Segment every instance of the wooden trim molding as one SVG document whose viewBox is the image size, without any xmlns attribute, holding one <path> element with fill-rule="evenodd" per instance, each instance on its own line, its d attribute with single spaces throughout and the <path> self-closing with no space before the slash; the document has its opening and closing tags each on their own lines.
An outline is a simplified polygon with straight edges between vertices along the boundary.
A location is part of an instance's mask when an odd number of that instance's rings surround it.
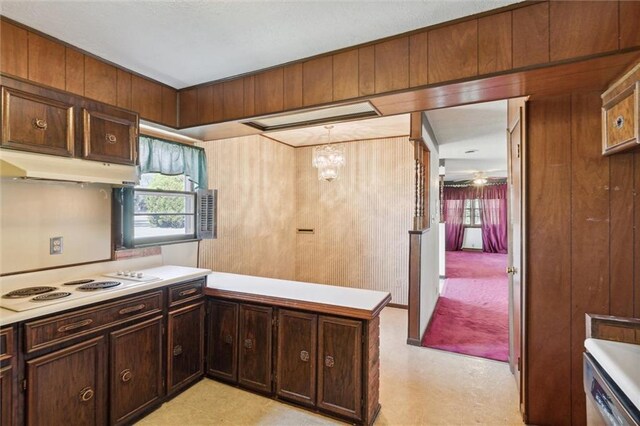
<svg viewBox="0 0 640 426">
<path fill-rule="evenodd" d="M 408 306 L 408 325 L 407 344 L 420 344 L 420 301 L 421 265 L 421 253 L 422 239 L 423 231 L 418 232 L 410 232 L 409 267 L 409 283 Z"/>
<path fill-rule="evenodd" d="M 247 302 L 288 308 L 341 316 L 360 319 L 369 320 L 376 318 L 391 299 L 390 294 L 372 310 L 360 309 L 298 300 L 248 293 L 217 289 L 209 287 L 205 289 L 205 295 L 241 302 Z"/>
</svg>

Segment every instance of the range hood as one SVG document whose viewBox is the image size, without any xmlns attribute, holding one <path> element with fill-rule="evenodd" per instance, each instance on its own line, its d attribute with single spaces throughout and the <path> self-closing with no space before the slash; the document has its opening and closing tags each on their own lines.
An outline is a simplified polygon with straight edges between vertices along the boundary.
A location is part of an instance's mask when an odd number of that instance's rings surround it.
<svg viewBox="0 0 640 426">
<path fill-rule="evenodd" d="M 60 157 L 49 155 L 26 153 L 4 149 L 0 149 L 0 177 L 32 179 L 89 183 L 101 183 L 120 186 L 127 185 L 135 185 L 138 181 L 136 166 L 131 166 L 105 163 L 74 158 Z"/>
</svg>

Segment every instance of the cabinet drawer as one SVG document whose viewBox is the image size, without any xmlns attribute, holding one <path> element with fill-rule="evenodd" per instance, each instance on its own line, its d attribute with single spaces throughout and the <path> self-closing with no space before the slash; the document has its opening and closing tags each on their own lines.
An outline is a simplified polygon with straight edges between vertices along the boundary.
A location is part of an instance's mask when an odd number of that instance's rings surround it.
<svg viewBox="0 0 640 426">
<path fill-rule="evenodd" d="M 613 153 L 636 146 L 640 143 L 639 137 L 639 110 L 640 82 L 636 82 L 633 86 L 621 93 L 603 106 L 602 122 L 603 130 L 603 154 L 609 154 Z"/>
<path fill-rule="evenodd" d="M 0 330 L 0 362 L 10 359 L 15 355 L 14 350 L 14 337 L 13 328 L 7 328 Z"/>
<path fill-rule="evenodd" d="M 205 284 L 205 280 L 204 278 L 173 286 L 169 288 L 169 307 L 180 305 L 199 298 L 203 296 L 203 292 Z"/>
<path fill-rule="evenodd" d="M 162 312 L 162 291 L 157 291 L 152 293 L 75 312 L 61 315 L 25 324 L 25 348 L 28 353 L 64 342 L 133 319 Z"/>
<path fill-rule="evenodd" d="M 102 161 L 110 163 L 116 163 L 133 165 L 136 161 L 137 129 L 137 118 L 132 113 L 130 118 L 118 117 L 105 113 L 83 109 L 83 117 L 84 129 L 83 138 L 84 158 L 90 160 Z"/>
<path fill-rule="evenodd" d="M 70 157 L 74 155 L 74 107 L 69 103 L 24 92 L 6 87 L 2 87 L 2 130 L 1 143 L 2 147 L 11 148 L 26 151 Z"/>
</svg>

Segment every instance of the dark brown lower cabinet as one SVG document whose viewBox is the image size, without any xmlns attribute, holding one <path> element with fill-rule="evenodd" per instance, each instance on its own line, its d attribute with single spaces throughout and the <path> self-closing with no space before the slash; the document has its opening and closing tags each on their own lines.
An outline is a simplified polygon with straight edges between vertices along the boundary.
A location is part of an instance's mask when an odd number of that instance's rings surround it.
<svg viewBox="0 0 640 426">
<path fill-rule="evenodd" d="M 208 334 L 208 352 L 207 373 L 212 376 L 225 380 L 233 382 L 237 382 L 237 365 L 238 323 L 239 307 L 238 303 L 223 301 L 214 299 L 210 299 L 207 303 L 209 313 L 207 326 Z"/>
<path fill-rule="evenodd" d="M 266 393 L 272 393 L 272 328 L 273 308 L 253 305 L 241 304 L 239 312 L 239 334 L 238 375 L 238 383 L 247 388 Z"/>
<path fill-rule="evenodd" d="M 8 366 L 0 369 L 0 426 L 11 426 L 13 423 L 13 370 L 12 366 Z"/>
<path fill-rule="evenodd" d="M 353 320 L 324 316 L 319 316 L 319 336 L 318 355 L 319 359 L 318 372 L 318 393 L 317 406 L 330 412 L 358 420 L 362 419 L 362 331 L 362 322 Z"/>
<path fill-rule="evenodd" d="M 317 320 L 319 316 L 315 314 L 286 310 L 279 310 L 278 314 L 276 392 L 278 396 L 287 399 L 306 405 L 313 406 L 316 401 Z"/>
<path fill-rule="evenodd" d="M 26 363 L 27 388 L 26 395 L 27 416 L 26 421 L 28 425 L 100 425 L 106 423 L 107 390 L 105 373 L 106 369 L 104 343 L 104 337 L 99 337 L 31 360 Z"/>
<path fill-rule="evenodd" d="M 110 333 L 110 382 L 111 386 L 110 397 L 111 424 L 123 424 L 142 412 L 163 396 L 163 341 L 162 330 L 163 316 L 154 318 L 114 332 Z"/>
<path fill-rule="evenodd" d="M 204 301 L 168 312 L 167 378 L 167 393 L 172 394 L 201 377 L 204 372 Z"/>
</svg>

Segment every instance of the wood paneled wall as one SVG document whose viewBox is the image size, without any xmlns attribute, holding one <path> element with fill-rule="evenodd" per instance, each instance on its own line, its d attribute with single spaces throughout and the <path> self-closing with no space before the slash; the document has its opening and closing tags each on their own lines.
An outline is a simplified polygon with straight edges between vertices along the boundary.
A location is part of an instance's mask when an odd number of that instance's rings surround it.
<svg viewBox="0 0 640 426">
<path fill-rule="evenodd" d="M 397 137 L 344 143 L 346 163 L 339 180 L 332 182 L 318 181 L 317 170 L 311 166 L 313 147 L 296 148 L 296 192 L 297 206 L 295 227 L 314 229 L 315 234 L 298 234 L 296 241 L 296 280 L 391 292 L 393 303 L 406 305 L 408 293 L 408 254 L 407 233 L 412 227 L 414 200 L 414 173 L 413 146 L 407 137 Z"/>
<path fill-rule="evenodd" d="M 218 238 L 214 240 L 202 240 L 200 248 L 200 266 L 218 271 L 285 279 L 295 279 L 295 154 L 293 148 L 260 136 L 247 137 L 205 142 L 199 145 L 204 147 L 208 161 L 209 187 L 218 189 Z"/>
<path fill-rule="evenodd" d="M 601 154 L 601 90 L 548 97 L 533 97 L 529 103 L 527 165 L 529 171 L 527 192 L 528 202 L 527 318 L 528 336 L 527 356 L 528 388 L 528 422 L 532 424 L 585 425 L 585 398 L 582 381 L 582 355 L 585 336 L 585 313 L 640 317 L 640 237 L 640 201 L 636 195 L 640 188 L 640 152 L 623 153 L 604 158 Z"/>
<path fill-rule="evenodd" d="M 180 95 L 192 100 L 196 92 L 208 98 L 207 103 L 214 102 L 216 90 L 233 85 L 239 95 L 222 99 L 216 106 L 222 111 L 215 115 L 199 115 L 190 102 L 181 103 L 180 127 L 226 121 L 227 110 L 233 110 L 232 116 L 236 118 L 275 113 L 347 100 L 400 92 L 415 88 L 506 73 L 580 59 L 638 47 L 640 38 L 636 33 L 640 12 L 637 2 L 619 1 L 544 1 L 528 2 L 407 33 L 261 71 L 244 76 L 209 83 L 181 90 Z"/>
<path fill-rule="evenodd" d="M 408 289 L 408 257 L 407 232 L 412 226 L 414 194 L 413 181 L 414 177 L 413 146 L 406 137 L 350 142 L 344 144 L 347 162 L 339 180 L 330 183 L 318 180 L 317 171 L 311 164 L 313 147 L 293 148 L 260 136 L 203 142 L 208 161 L 210 187 L 218 189 L 218 240 L 202 240 L 200 250 L 200 266 L 219 271 L 387 291 L 392 294 L 393 303 L 406 304 Z M 296 234 L 296 228 L 314 229 L 315 234 Z"/>
<path fill-rule="evenodd" d="M 83 51 L 37 32 L 15 24 L 3 18 L 0 22 L 0 72 L 66 91 L 102 102 L 138 112 L 141 118 L 158 123 L 173 127 L 177 126 L 177 90 L 102 60 Z"/>
</svg>

